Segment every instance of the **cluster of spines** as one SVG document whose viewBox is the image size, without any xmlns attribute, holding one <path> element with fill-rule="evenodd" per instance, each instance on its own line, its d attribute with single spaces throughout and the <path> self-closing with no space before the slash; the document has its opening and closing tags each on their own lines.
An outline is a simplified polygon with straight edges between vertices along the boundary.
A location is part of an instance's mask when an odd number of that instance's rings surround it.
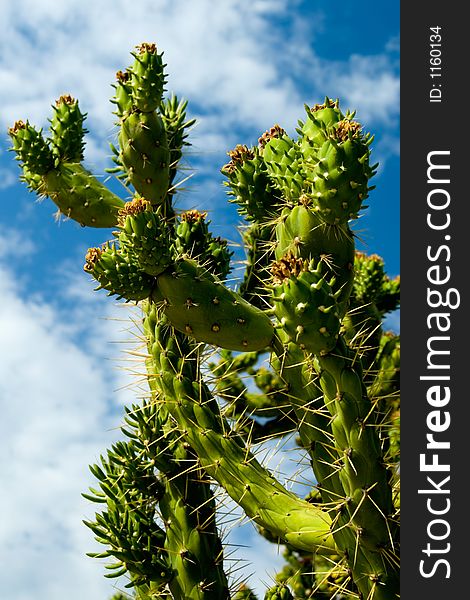
<svg viewBox="0 0 470 600">
<path fill-rule="evenodd" d="M 143 455 L 135 446 L 134 440 L 118 442 L 107 453 L 107 457 L 101 457 L 100 464 L 89 466 L 101 489 L 90 488 L 90 493 L 82 494 L 85 498 L 95 503 L 104 505 L 104 510 L 95 514 L 95 521 L 84 522 L 94 532 L 97 541 L 106 546 L 106 550 L 88 555 L 95 558 L 113 558 L 115 562 L 108 563 L 106 567 L 108 571 L 106 577 L 113 578 L 123 575 L 131 576 L 127 587 L 135 587 L 152 582 L 152 587 L 163 589 L 173 576 L 164 547 L 165 532 L 156 522 L 156 512 L 159 500 L 165 491 L 163 485 L 156 477 L 151 457 Z M 134 432 L 133 436 L 138 439 Z"/>
</svg>

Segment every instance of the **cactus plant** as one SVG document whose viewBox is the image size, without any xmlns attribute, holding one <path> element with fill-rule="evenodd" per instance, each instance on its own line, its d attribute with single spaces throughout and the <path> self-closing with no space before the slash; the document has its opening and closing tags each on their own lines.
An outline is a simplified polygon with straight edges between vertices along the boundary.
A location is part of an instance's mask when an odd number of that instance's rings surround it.
<svg viewBox="0 0 470 600">
<path fill-rule="evenodd" d="M 84 268 L 108 294 L 141 306 L 147 391 L 141 402 L 126 408 L 122 430 L 125 440 L 115 444 L 91 469 L 100 486 L 83 495 L 103 508 L 87 525 L 106 549 L 92 556 L 114 560 L 107 567 L 109 577 L 124 576 L 134 598 L 256 598 L 246 583 L 232 585 L 225 570 L 215 490 L 219 486 L 238 504 L 268 540 L 285 545 L 287 563 L 274 586 L 266 590 L 265 598 L 339 598 L 341 594 L 372 600 L 398 599 L 399 523 L 398 477 L 399 443 L 399 338 L 381 330 L 384 315 L 399 305 L 399 281 L 387 278 L 381 258 L 356 252 L 352 226 L 372 188 L 371 141 L 351 112 L 343 113 L 337 100 L 328 99 L 308 109 L 294 139 L 278 124 L 260 136 L 258 147 L 236 146 L 221 170 L 228 194 L 245 220 L 246 272 L 237 288 L 225 282 L 233 257 L 225 240 L 212 236 L 205 212 L 176 210 L 174 202 L 181 159 L 193 120 L 186 120 L 186 102 L 164 97 L 165 76 L 163 60 L 154 43 L 143 43 L 133 52 L 134 63 L 117 74 L 114 98 L 119 133 L 112 172 L 125 181 L 132 196 L 121 200 L 83 166 L 85 116 L 70 95 L 61 96 L 54 107 L 49 138 L 26 121 L 18 121 L 9 131 L 24 180 L 32 191 L 51 198 L 63 214 L 85 226 L 115 228 L 114 239 L 88 251 Z M 256 458 L 250 445 L 266 438 L 287 436 L 297 430 L 297 442 L 309 456 L 311 492 L 305 499 L 291 492 Z"/>
</svg>

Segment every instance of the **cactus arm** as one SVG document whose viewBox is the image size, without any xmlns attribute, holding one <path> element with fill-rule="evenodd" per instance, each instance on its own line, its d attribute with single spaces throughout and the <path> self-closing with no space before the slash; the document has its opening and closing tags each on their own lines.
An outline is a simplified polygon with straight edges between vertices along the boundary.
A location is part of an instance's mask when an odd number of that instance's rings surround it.
<svg viewBox="0 0 470 600">
<path fill-rule="evenodd" d="M 220 280 L 192 260 L 182 257 L 169 269 L 157 277 L 158 296 L 155 297 L 162 302 L 162 311 L 176 329 L 200 341 L 233 350 L 261 350 L 270 345 L 274 334 L 273 326 L 268 316 L 262 311 L 251 305 L 235 292 L 224 286 Z"/>
<path fill-rule="evenodd" d="M 197 353 L 194 346 L 187 355 L 179 355 L 180 348 L 187 344 L 187 338 L 178 334 L 168 327 L 157 326 L 159 333 L 154 336 L 155 341 L 162 335 L 173 340 L 171 354 L 161 355 L 166 344 L 161 342 L 151 344 L 155 365 L 151 375 L 162 389 L 167 408 L 177 423 L 182 436 L 198 455 L 201 465 L 245 511 L 247 516 L 268 529 L 280 538 L 300 547 L 317 547 L 328 552 L 335 548 L 330 529 L 331 521 L 327 512 L 313 507 L 286 490 L 266 469 L 261 466 L 246 448 L 238 436 L 231 433 L 228 423 L 221 417 L 217 406 L 204 384 L 193 386 L 194 377 L 187 377 L 180 367 L 192 364 L 194 372 L 199 371 Z"/>
<path fill-rule="evenodd" d="M 91 494 L 82 494 L 86 498 L 96 503 L 105 504 L 105 509 L 95 515 L 95 521 L 84 523 L 95 533 L 97 541 L 107 546 L 106 552 L 88 554 L 89 556 L 100 558 L 112 557 L 117 561 L 106 566 L 111 571 L 108 577 L 114 577 L 126 573 L 130 578 L 129 586 L 138 587 L 143 584 L 152 585 L 154 589 L 163 589 L 172 576 L 172 570 L 168 562 L 164 547 L 165 533 L 155 522 L 155 513 L 157 501 L 163 495 L 163 488 L 153 471 L 153 465 L 149 456 L 142 455 L 132 441 L 126 443 L 120 442 L 107 452 L 107 458 L 101 457 L 101 464 L 90 466 L 91 471 L 99 481 L 100 491 L 90 489 Z"/>
<path fill-rule="evenodd" d="M 228 586 L 223 567 L 223 552 L 215 521 L 215 504 L 207 476 L 202 470 L 192 449 L 170 422 L 168 408 L 174 400 L 174 390 L 158 378 L 148 377 L 149 386 L 152 393 L 152 408 L 165 419 L 170 430 L 167 435 L 171 441 L 171 459 L 158 464 L 165 483 L 165 492 L 159 504 L 166 530 L 165 547 L 175 575 L 168 585 L 176 598 L 219 599 L 228 599 Z M 154 304 L 148 302 L 144 306 L 145 319 L 143 325 L 149 351 L 147 361 L 147 372 L 154 373 L 155 363 L 167 362 L 167 356 L 172 353 L 174 339 L 170 339 L 164 334 L 169 327 L 157 322 L 157 312 Z M 190 369 L 191 364 L 187 363 L 182 370 Z M 181 340 L 183 347 L 188 344 Z"/>
<path fill-rule="evenodd" d="M 186 115 L 187 101 L 178 101 L 177 97 L 173 95 L 170 98 L 163 101 L 160 107 L 162 117 L 167 135 L 170 162 L 169 167 L 169 195 L 173 195 L 180 184 L 176 179 L 177 174 L 181 168 L 180 163 L 183 153 L 183 147 L 191 145 L 186 141 L 188 132 L 195 123 L 195 119 L 186 119 Z"/>
<path fill-rule="evenodd" d="M 53 147 L 35 128 L 28 123 L 17 121 L 9 131 L 17 157 L 23 169 L 23 175 L 29 186 L 41 196 L 46 196 L 52 199 L 59 209 L 60 213 L 79 222 L 83 226 L 104 228 L 116 225 L 118 212 L 124 203 L 120 198 L 111 192 L 79 162 L 64 162 L 62 153 L 73 153 L 76 159 L 80 153 L 82 132 L 76 134 L 79 139 L 70 139 L 61 146 L 57 140 Z M 61 160 L 55 159 L 58 154 Z"/>
<path fill-rule="evenodd" d="M 341 338 L 335 349 L 324 356 L 319 355 L 316 359 L 322 389 L 325 395 L 326 404 L 331 415 L 336 447 L 343 456 L 339 476 L 348 499 L 349 507 L 353 514 L 351 521 L 359 540 L 356 559 L 353 569 L 356 573 L 356 582 L 360 589 L 376 593 L 377 598 L 393 598 L 397 575 L 395 565 L 396 524 L 393 519 L 393 506 L 388 472 L 383 463 L 374 424 L 367 422 L 372 410 L 362 378 L 361 366 Z"/>
</svg>

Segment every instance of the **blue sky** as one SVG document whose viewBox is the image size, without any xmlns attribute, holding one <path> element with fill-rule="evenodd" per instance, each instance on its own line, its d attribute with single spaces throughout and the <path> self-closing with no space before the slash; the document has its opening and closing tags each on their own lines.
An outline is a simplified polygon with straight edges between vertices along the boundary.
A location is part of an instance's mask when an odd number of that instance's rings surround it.
<svg viewBox="0 0 470 600">
<path fill-rule="evenodd" d="M 357 109 L 357 117 L 375 136 L 373 153 L 380 166 L 369 201 L 370 208 L 355 226 L 364 250 L 382 255 L 390 276 L 399 273 L 399 3 L 363 1 L 337 3 L 277 0 L 227 1 L 137 0 L 72 0 L 60 3 L 49 0 L 19 0 L 0 4 L 0 21 L 5 25 L 0 65 L 0 288 L 3 300 L 0 306 L 0 403 L 3 417 L 0 426 L 0 450 L 5 459 L 0 470 L 0 488 L 8 491 L 0 500 L 0 595 L 15 600 L 77 598 L 102 599 L 112 592 L 111 584 L 102 577 L 102 566 L 82 555 L 92 547 L 91 536 L 80 521 L 92 513 L 79 496 L 91 481 L 87 468 L 118 434 L 122 403 L 133 401 L 132 377 L 117 364 L 120 349 L 135 345 L 135 334 L 127 326 L 130 308 L 117 306 L 102 294 L 90 294 L 93 286 L 81 269 L 87 247 L 101 243 L 111 233 L 81 228 L 72 222 L 53 222 L 55 208 L 49 200 L 39 204 L 17 180 L 19 171 L 8 148 L 7 128 L 21 117 L 46 128 L 52 102 L 62 93 L 72 93 L 88 114 L 87 165 L 100 175 L 110 163 L 108 144 L 116 133 L 110 100 L 114 73 L 130 63 L 129 51 L 141 41 L 155 41 L 164 52 L 168 68 L 168 90 L 189 99 L 189 114 L 198 118 L 186 164 L 194 173 L 177 205 L 210 211 L 215 233 L 237 241 L 235 227 L 239 220 L 234 207 L 227 205 L 219 169 L 226 161 L 226 152 L 237 143 L 254 144 L 262 132 L 277 122 L 293 133 L 305 105 L 321 102 L 325 95 L 340 98 L 342 109 Z M 247 555 L 256 558 L 254 582 L 268 582 L 277 551 L 269 547 L 261 551 L 256 545 Z"/>
</svg>

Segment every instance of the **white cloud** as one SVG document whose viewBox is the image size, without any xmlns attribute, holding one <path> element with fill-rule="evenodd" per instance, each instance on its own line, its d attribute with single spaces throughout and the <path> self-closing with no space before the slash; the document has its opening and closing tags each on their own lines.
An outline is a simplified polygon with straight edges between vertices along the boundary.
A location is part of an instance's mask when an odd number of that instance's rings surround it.
<svg viewBox="0 0 470 600">
<path fill-rule="evenodd" d="M 77 344 L 74 340 L 75 329 L 69 313 L 40 299 L 28 297 L 27 290 L 19 287 L 13 272 L 1 264 L 0 269 L 0 345 L 3 351 L 0 366 L 0 398 L 2 417 L 0 450 L 2 457 L 0 510 L 3 516 L 0 525 L 0 596 L 18 600 L 29 600 L 33 597 L 56 600 L 60 598 L 100 600 L 111 595 L 113 587 L 102 575 L 102 566 L 84 555 L 96 547 L 91 534 L 81 523 L 82 519 L 92 517 L 94 508 L 80 496 L 93 481 L 88 468 L 118 435 L 117 429 L 121 418 L 117 400 L 112 391 L 122 383 L 103 356 L 110 349 L 98 345 L 92 338 L 102 336 L 108 340 L 120 335 L 111 321 L 102 321 L 101 327 L 96 327 L 96 315 L 105 305 L 87 307 L 95 316 L 87 319 L 87 343 Z M 10 242 L 17 237 L 13 232 L 9 237 Z"/>
<path fill-rule="evenodd" d="M 142 41 L 156 41 L 164 51 L 169 73 L 168 88 L 190 99 L 190 110 L 196 113 L 206 112 L 212 116 L 202 115 L 200 124 L 201 146 L 209 152 L 229 147 L 235 129 L 251 128 L 259 134 L 278 121 L 291 131 L 301 115 L 306 92 L 315 103 L 325 94 L 344 97 L 343 105 L 360 108 L 360 117 L 374 124 L 390 125 L 398 112 L 398 80 L 384 44 L 384 54 L 377 56 L 352 56 L 341 63 L 320 58 L 310 44 L 315 29 L 323 26 L 321 18 L 306 25 L 292 9 L 292 4 L 284 0 L 261 0 L 244 4 L 231 0 L 218 4 L 207 0 L 191 3 L 180 0 L 136 0 L 131 3 L 126 0 L 73 0 L 59 5 L 51 0 L 21 0 L 14 3 L 3 3 L 4 50 L 0 59 L 0 102 L 2 106 L 1 126 L 11 125 L 18 118 L 28 118 L 39 125 L 47 125 L 51 102 L 62 93 L 68 92 L 80 99 L 82 109 L 89 113 L 89 126 L 98 143 L 89 143 L 87 158 L 101 167 L 108 152 L 104 140 L 112 137 L 114 129 L 109 100 L 115 72 L 131 62 L 129 50 Z M 283 32 L 272 26 L 272 15 L 282 15 L 290 26 Z"/>
</svg>

